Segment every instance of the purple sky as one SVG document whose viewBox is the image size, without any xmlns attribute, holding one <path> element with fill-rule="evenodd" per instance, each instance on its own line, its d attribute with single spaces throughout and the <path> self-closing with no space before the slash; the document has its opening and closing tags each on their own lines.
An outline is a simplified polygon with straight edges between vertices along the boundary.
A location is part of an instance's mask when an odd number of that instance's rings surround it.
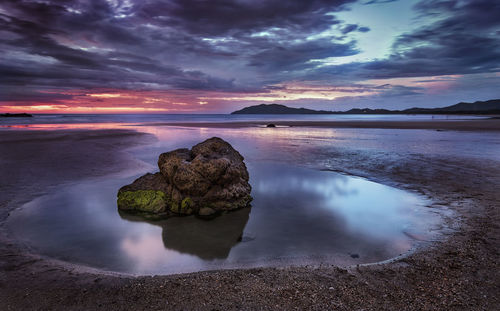
<svg viewBox="0 0 500 311">
<path fill-rule="evenodd" d="M 1 0 L 0 8 L 0 111 L 57 112 L 163 112 L 226 113 L 252 104 L 275 103 L 315 109 L 342 110 L 358 107 L 401 109 L 412 107 L 441 107 L 461 102 L 500 98 L 500 2 L 488 0 L 429 0 L 419 1 L 375 0 L 313 0 L 309 1 L 259 0 L 163 0 L 159 1 L 143 0 L 41 0 L 35 1 Z"/>
</svg>

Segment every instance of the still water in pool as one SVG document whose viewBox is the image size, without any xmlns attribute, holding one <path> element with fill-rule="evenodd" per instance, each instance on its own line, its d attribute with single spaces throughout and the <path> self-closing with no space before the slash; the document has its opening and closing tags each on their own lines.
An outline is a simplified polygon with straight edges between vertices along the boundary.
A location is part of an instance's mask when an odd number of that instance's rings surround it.
<svg viewBox="0 0 500 311">
<path fill-rule="evenodd" d="M 432 234 L 432 230 L 440 221 L 440 217 L 425 205 L 429 203 L 418 195 L 362 179 L 325 171 L 321 171 L 273 161 L 251 161 L 247 161 L 254 200 L 249 208 L 226 214 L 209 221 L 192 217 L 178 217 L 160 221 L 145 221 L 140 218 L 119 213 L 116 206 L 116 194 L 118 189 L 138 176 L 112 177 L 84 181 L 67 186 L 26 204 L 11 214 L 7 226 L 13 235 L 35 252 L 53 258 L 106 270 L 137 274 L 166 274 L 226 268 L 268 266 L 285 264 L 326 263 L 345 265 L 374 262 L 391 258 L 409 250 L 415 243 L 415 239 L 428 239 Z"/>
</svg>

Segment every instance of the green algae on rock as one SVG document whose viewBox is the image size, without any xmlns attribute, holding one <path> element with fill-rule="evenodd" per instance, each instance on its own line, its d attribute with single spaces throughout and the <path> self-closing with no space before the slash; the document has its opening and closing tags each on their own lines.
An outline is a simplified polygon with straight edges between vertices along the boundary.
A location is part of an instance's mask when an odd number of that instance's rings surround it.
<svg viewBox="0 0 500 311">
<path fill-rule="evenodd" d="M 160 155 L 158 162 L 160 172 L 153 174 L 149 173 L 135 180 L 132 184 L 122 187 L 118 193 L 118 207 L 121 211 L 137 213 L 145 215 L 150 214 L 165 217 L 176 215 L 197 215 L 202 216 L 215 215 L 249 206 L 252 199 L 250 195 L 251 189 L 248 172 L 242 156 L 227 141 L 214 137 L 194 146 L 191 150 L 186 148 L 174 150 Z"/>
<path fill-rule="evenodd" d="M 143 212 L 151 212 L 156 213 L 165 211 L 166 201 L 166 197 L 165 193 L 161 191 L 149 190 L 138 190 L 136 191 L 123 191 L 118 194 L 118 198 L 117 203 L 119 208 L 123 210 L 135 210 Z"/>
</svg>

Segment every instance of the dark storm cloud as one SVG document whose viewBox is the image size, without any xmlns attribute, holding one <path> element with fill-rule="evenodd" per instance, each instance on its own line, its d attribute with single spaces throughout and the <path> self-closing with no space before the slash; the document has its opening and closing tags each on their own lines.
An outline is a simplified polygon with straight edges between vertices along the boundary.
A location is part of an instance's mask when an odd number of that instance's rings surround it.
<svg viewBox="0 0 500 311">
<path fill-rule="evenodd" d="M 340 31 L 344 34 L 345 34 L 349 33 L 358 29 L 358 25 L 354 24 L 350 24 L 346 26 Z"/>
<path fill-rule="evenodd" d="M 370 88 L 373 90 L 379 90 L 381 91 L 378 96 L 385 97 L 397 97 L 413 95 L 420 95 L 424 89 L 420 87 L 411 87 L 399 85 L 384 84 L 384 85 L 377 86 Z"/>
<path fill-rule="evenodd" d="M 158 24 L 180 28 L 192 34 L 207 36 L 218 36 L 237 33 L 249 33 L 264 30 L 271 27 L 284 28 L 304 32 L 320 31 L 328 28 L 335 19 L 332 15 L 326 14 L 341 10 L 345 4 L 354 1 L 348 0 L 313 0 L 309 1 L 297 0 L 246 0 L 241 1 L 223 0 L 202 1 L 194 0 L 169 0 L 167 1 L 144 1 L 136 5 L 138 9 L 137 14 L 142 19 L 152 20 Z"/>
<path fill-rule="evenodd" d="M 251 86 L 236 83 L 237 72 L 221 72 L 220 66 L 230 66 L 243 71 L 245 67 L 269 74 L 282 71 L 299 70 L 312 66 L 309 60 L 326 57 L 351 55 L 357 53 L 354 42 L 340 43 L 335 36 L 311 40 L 307 37 L 341 23 L 331 13 L 340 10 L 353 0 L 321 1 L 231 1 L 224 0 L 210 1 L 107 1 L 101 0 L 79 1 L 75 0 L 38 2 L 30 1 L 7 0 L 0 3 L 0 52 L 2 56 L 0 71 L 2 85 L 39 87 L 40 90 L 62 88 L 110 88 L 144 90 L 181 89 L 230 91 L 253 90 L 267 85 L 258 81 Z M 21 92 L 12 92 L 8 95 L 11 100 Z M 347 28 L 363 30 L 357 25 L 348 25 Z M 266 33 L 259 37 L 258 32 Z"/>
<path fill-rule="evenodd" d="M 367 5 L 374 4 L 385 3 L 389 3 L 398 1 L 400 0 L 370 0 L 372 1 L 368 1 L 363 4 Z"/>
<path fill-rule="evenodd" d="M 312 59 L 321 59 L 331 57 L 347 56 L 357 54 L 354 42 L 339 44 L 332 43 L 330 39 L 318 39 L 318 40 L 296 43 L 285 43 L 262 50 L 262 51 L 251 56 L 251 61 L 249 64 L 252 66 L 263 66 L 273 70 L 278 70 L 284 68 L 288 70 L 299 70 L 311 66 L 306 62 Z"/>
<path fill-rule="evenodd" d="M 26 87 L 20 88 L 14 88 L 10 87 L 0 86 L 0 101 L 10 102 L 23 101 L 34 101 L 40 103 L 51 103 L 58 102 L 62 100 L 67 100 L 72 99 L 76 96 L 66 94 L 56 93 L 43 93 Z"/>
<path fill-rule="evenodd" d="M 350 56 L 360 53 L 356 39 L 372 25 L 360 25 L 339 20 L 334 14 L 356 0 L 266 0 L 214 0 L 210 1 L 188 0 L 145 0 L 141 1 L 117 0 L 61 0 L 57 1 L 3 0 L 0 4 L 0 69 L 1 101 L 17 102 L 34 100 L 47 101 L 53 96 L 54 101 L 67 99 L 69 95 L 56 95 L 56 91 L 77 89 L 178 90 L 233 92 L 272 92 L 272 84 L 307 81 L 336 85 L 354 84 L 364 79 L 445 75 L 495 72 L 499 70 L 500 48 L 500 5 L 497 1 L 422 0 L 414 6 L 425 26 L 396 37 L 388 58 L 365 62 L 356 62 L 334 66 L 324 66 L 321 61 L 330 58 Z M 398 89 L 394 86 L 391 94 L 403 94 L 420 90 Z M 393 2 L 389 0 L 364 1 L 360 4 L 375 4 Z"/>
<path fill-rule="evenodd" d="M 125 36 L 121 35 L 116 26 L 104 27 L 99 36 L 113 38 L 113 42 L 102 40 L 98 41 L 87 38 L 76 32 L 73 38 L 65 26 L 60 29 L 50 28 L 50 24 L 58 24 L 53 21 L 46 24 L 37 24 L 40 20 L 45 22 L 45 18 L 40 18 L 35 12 L 49 12 L 48 15 L 59 12 L 52 17 L 64 20 L 62 12 L 57 5 L 52 9 L 48 9 L 49 5 L 34 6 L 29 3 L 26 7 L 20 6 L 15 8 L 13 12 L 19 14 L 20 18 L 4 14 L 0 14 L 0 28 L 18 36 L 11 39 L 3 40 L 0 46 L 5 57 L 0 65 L 1 79 L 2 84 L 50 86 L 64 88 L 96 88 L 100 87 L 135 88 L 142 88 L 149 84 L 160 84 L 175 87 L 191 87 L 200 88 L 205 84 L 207 88 L 213 89 L 219 86 L 226 88 L 231 87 L 231 81 L 223 81 L 200 72 L 183 70 L 176 66 L 161 63 L 148 57 L 129 53 L 104 51 L 94 52 L 84 47 L 82 49 L 71 47 L 73 39 L 83 38 L 84 42 L 114 46 L 117 44 L 132 40 L 132 35 Z M 68 22 L 63 25 L 75 26 Z M 140 44 L 142 40 L 134 40 Z M 10 58 L 15 61 L 6 61 Z M 17 54 L 21 55 L 16 59 Z"/>
</svg>

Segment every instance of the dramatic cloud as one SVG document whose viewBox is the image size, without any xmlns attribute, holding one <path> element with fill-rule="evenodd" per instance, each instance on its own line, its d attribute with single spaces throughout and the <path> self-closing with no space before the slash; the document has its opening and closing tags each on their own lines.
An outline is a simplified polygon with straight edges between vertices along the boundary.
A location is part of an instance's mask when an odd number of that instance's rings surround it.
<svg viewBox="0 0 500 311">
<path fill-rule="evenodd" d="M 316 0 L 312 1 L 248 0 L 142 0 L 66 0 L 62 1 L 4 0 L 0 4 L 0 110 L 15 110 L 16 106 L 43 110 L 47 108 L 65 110 L 104 107 L 126 111 L 126 107 L 154 111 L 226 111 L 263 100 L 327 109 L 337 109 L 336 104 L 361 102 L 369 106 L 382 104 L 381 97 L 389 100 L 429 97 L 434 90 L 451 91 L 456 83 L 446 82 L 447 88 L 434 77 L 452 76 L 453 81 L 465 81 L 464 75 L 497 77 L 500 67 L 500 4 L 494 1 L 474 0 L 424 0 L 411 7 L 401 1 Z M 386 16 L 390 20 L 392 5 L 408 16 L 408 20 L 398 22 L 402 30 L 381 41 L 392 43 L 373 58 L 369 58 L 376 43 L 367 41 L 371 33 L 380 33 L 382 20 L 365 18 L 371 16 Z M 360 19 L 355 21 L 338 17 L 344 12 L 359 13 Z M 427 77 L 427 83 L 414 81 L 412 77 Z M 98 94 L 116 94 L 107 97 Z"/>
<path fill-rule="evenodd" d="M 421 12 L 421 16 L 445 17 L 434 22 L 413 32 L 401 35 L 395 42 L 393 48 L 393 53 L 388 59 L 374 62 L 364 67 L 377 72 L 370 74 L 374 77 L 417 76 L 425 76 L 495 72 L 500 71 L 500 3 L 496 1 L 475 0 L 470 2 L 458 1 L 445 1 L 427 0 L 419 3 L 416 8 Z"/>
</svg>

